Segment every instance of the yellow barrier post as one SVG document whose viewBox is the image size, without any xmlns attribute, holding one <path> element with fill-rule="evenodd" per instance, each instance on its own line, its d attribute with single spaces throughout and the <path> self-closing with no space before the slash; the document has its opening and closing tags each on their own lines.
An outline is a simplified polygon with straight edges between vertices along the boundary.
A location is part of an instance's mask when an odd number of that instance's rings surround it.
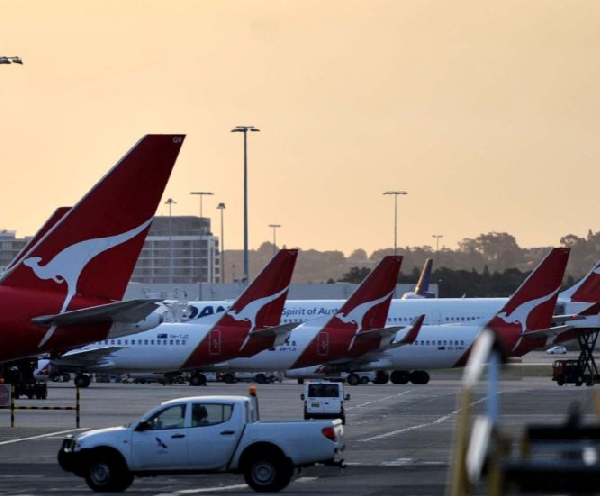
<svg viewBox="0 0 600 496">
<path fill-rule="evenodd" d="M 80 428 L 80 388 L 76 386 L 76 428 Z"/>
</svg>

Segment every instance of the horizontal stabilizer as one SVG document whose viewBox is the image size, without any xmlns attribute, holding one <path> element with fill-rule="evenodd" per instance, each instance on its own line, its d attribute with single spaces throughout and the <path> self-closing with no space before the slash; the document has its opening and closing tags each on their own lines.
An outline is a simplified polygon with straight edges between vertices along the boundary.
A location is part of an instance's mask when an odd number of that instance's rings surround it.
<svg viewBox="0 0 600 496">
<path fill-rule="evenodd" d="M 101 361 L 111 356 L 111 354 L 124 348 L 120 346 L 109 346 L 105 347 L 101 347 L 89 349 L 82 349 L 70 351 L 54 362 L 58 365 L 73 366 L 77 365 L 82 366 L 96 366 Z"/>
<path fill-rule="evenodd" d="M 362 338 L 371 339 L 379 339 L 389 337 L 395 334 L 399 331 L 406 328 L 408 326 L 395 326 L 393 327 L 389 327 L 378 329 L 373 329 L 365 331 L 361 331 L 356 337 L 358 339 L 364 339 Z"/>
<path fill-rule="evenodd" d="M 563 325 L 555 327 L 533 331 L 525 332 L 521 334 L 521 337 L 528 339 L 550 338 L 554 338 L 567 331 L 573 330 L 575 328 L 571 325 Z"/>
<path fill-rule="evenodd" d="M 387 348 L 396 348 L 404 346 L 413 344 L 416 340 L 421 329 L 425 318 L 424 314 L 415 318 L 411 324 L 411 326 L 404 337 L 397 341 L 392 342 Z"/>
<path fill-rule="evenodd" d="M 271 338 L 275 337 L 275 342 L 273 343 L 273 347 L 279 346 L 283 344 L 289 336 L 290 332 L 301 324 L 301 322 L 295 322 L 273 327 L 266 328 L 254 331 L 250 333 L 250 338 Z"/>
<path fill-rule="evenodd" d="M 97 306 L 79 310 L 70 311 L 59 314 L 37 317 L 32 319 L 33 323 L 41 325 L 61 327 L 71 326 L 90 325 L 106 322 L 134 323 L 143 320 L 160 306 L 160 300 L 142 299 L 136 300 L 117 302 Z"/>
</svg>

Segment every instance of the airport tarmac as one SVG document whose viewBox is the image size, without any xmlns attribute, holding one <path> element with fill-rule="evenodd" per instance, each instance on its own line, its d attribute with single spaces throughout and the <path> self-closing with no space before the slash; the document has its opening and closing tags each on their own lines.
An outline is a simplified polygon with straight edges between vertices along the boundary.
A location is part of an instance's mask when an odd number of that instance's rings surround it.
<svg viewBox="0 0 600 496">
<path fill-rule="evenodd" d="M 458 410 L 456 394 L 461 386 L 458 378 L 434 377 L 431 383 L 424 386 L 369 385 L 345 388 L 353 397 L 347 405 L 346 446 L 345 458 L 348 468 L 314 467 L 305 469 L 284 492 L 288 494 L 367 495 L 440 495 L 444 493 L 448 476 L 454 428 Z M 16 428 L 10 428 L 8 411 L 1 411 L 0 416 L 0 495 L 51 494 L 92 494 L 83 480 L 61 470 L 56 463 L 56 454 L 66 433 L 76 433 L 74 412 L 16 411 Z M 212 383 L 205 387 L 117 384 L 95 384 L 82 392 L 82 428 L 95 428 L 122 425 L 135 419 L 161 401 L 183 396 L 209 394 L 246 394 L 248 384 L 225 385 Z M 562 422 L 571 402 L 580 402 L 582 410 L 592 418 L 592 388 L 568 386 L 558 387 L 547 378 L 529 377 L 521 379 L 510 378 L 500 383 L 501 420 L 504 429 L 517 435 L 526 422 Z M 126 493 L 146 495 L 254 494 L 238 475 L 207 475 L 203 476 L 168 476 L 137 479 Z M 304 387 L 291 381 L 258 387 L 262 420 L 294 420 L 302 417 L 302 404 L 299 397 Z M 68 405 L 74 402 L 75 393 L 71 384 L 51 384 L 47 401 L 21 400 L 21 405 Z M 480 412 L 485 408 L 486 389 L 481 386 L 481 391 L 473 398 L 474 410 Z"/>
</svg>

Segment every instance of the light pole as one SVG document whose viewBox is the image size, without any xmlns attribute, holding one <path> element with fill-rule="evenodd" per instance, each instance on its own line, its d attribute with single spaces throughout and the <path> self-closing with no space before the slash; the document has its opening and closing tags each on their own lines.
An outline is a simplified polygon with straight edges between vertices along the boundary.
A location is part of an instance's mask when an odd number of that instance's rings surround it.
<svg viewBox="0 0 600 496">
<path fill-rule="evenodd" d="M 273 255 L 275 255 L 276 249 L 276 229 L 281 227 L 281 225 L 275 224 L 270 224 L 269 227 L 273 228 Z"/>
<path fill-rule="evenodd" d="M 409 194 L 405 191 L 388 191 L 383 193 L 385 195 L 394 195 L 395 200 L 394 221 L 394 256 L 398 255 L 397 254 L 397 203 L 398 195 L 405 195 Z"/>
<path fill-rule="evenodd" d="M 220 266 L 221 270 L 220 281 L 223 284 L 225 281 L 225 256 L 224 233 L 224 211 L 226 207 L 224 202 L 220 202 L 216 208 L 221 211 L 221 225 L 220 254 Z"/>
<path fill-rule="evenodd" d="M 237 126 L 230 132 L 242 132 L 244 135 L 244 270 L 243 283 L 247 284 L 249 279 L 248 246 L 248 205 L 247 182 L 247 131 L 256 132 L 261 131 L 253 126 Z"/>
<path fill-rule="evenodd" d="M 443 238 L 444 236 L 440 234 L 435 234 L 431 236 L 435 239 L 436 239 L 436 267 L 439 268 L 439 239 Z"/>
<path fill-rule="evenodd" d="M 172 205 L 177 203 L 171 198 L 163 203 L 169 205 L 169 231 L 170 253 L 170 263 L 169 280 L 169 284 L 173 284 L 173 251 L 172 228 Z"/>
<path fill-rule="evenodd" d="M 202 218 L 202 202 L 203 196 L 208 195 L 215 195 L 211 192 L 206 192 L 202 191 L 198 192 L 191 192 L 190 194 L 199 196 L 199 255 L 198 260 L 199 274 L 198 281 L 200 285 L 202 282 L 202 243 L 203 239 Z M 207 282 L 210 283 L 211 281 L 210 273 L 207 273 Z M 207 260 L 208 258 L 208 245 L 207 243 Z"/>
<path fill-rule="evenodd" d="M 17 56 L 0 56 L 0 64 L 16 64 L 23 65 L 23 62 L 21 58 Z"/>
</svg>

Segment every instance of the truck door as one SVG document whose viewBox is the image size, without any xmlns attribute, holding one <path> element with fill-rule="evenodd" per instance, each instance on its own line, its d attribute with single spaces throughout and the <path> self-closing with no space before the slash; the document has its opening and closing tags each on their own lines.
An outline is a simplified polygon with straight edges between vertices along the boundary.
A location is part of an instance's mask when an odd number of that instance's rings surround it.
<svg viewBox="0 0 600 496">
<path fill-rule="evenodd" d="M 240 419 L 244 417 L 244 412 L 237 412 L 237 415 L 233 415 L 234 407 L 241 408 L 243 404 L 199 402 L 192 403 L 192 415 L 191 426 L 189 430 L 189 460 L 191 469 L 215 470 L 226 466 L 232 455 L 242 430 L 240 426 Z"/>
<path fill-rule="evenodd" d="M 155 413 L 148 421 L 149 429 L 141 431 L 133 431 L 131 443 L 132 457 L 135 470 L 168 469 L 186 469 L 188 465 L 188 441 L 186 425 L 186 416 L 187 404 L 179 404 L 169 406 Z"/>
<path fill-rule="evenodd" d="M 327 356 L 329 353 L 329 333 L 326 331 L 322 331 L 317 334 L 317 354 L 320 356 Z"/>
<path fill-rule="evenodd" d="M 221 355 L 221 335 L 220 330 L 216 329 L 212 329 L 214 330 L 209 331 L 209 351 L 210 355 Z"/>
</svg>

